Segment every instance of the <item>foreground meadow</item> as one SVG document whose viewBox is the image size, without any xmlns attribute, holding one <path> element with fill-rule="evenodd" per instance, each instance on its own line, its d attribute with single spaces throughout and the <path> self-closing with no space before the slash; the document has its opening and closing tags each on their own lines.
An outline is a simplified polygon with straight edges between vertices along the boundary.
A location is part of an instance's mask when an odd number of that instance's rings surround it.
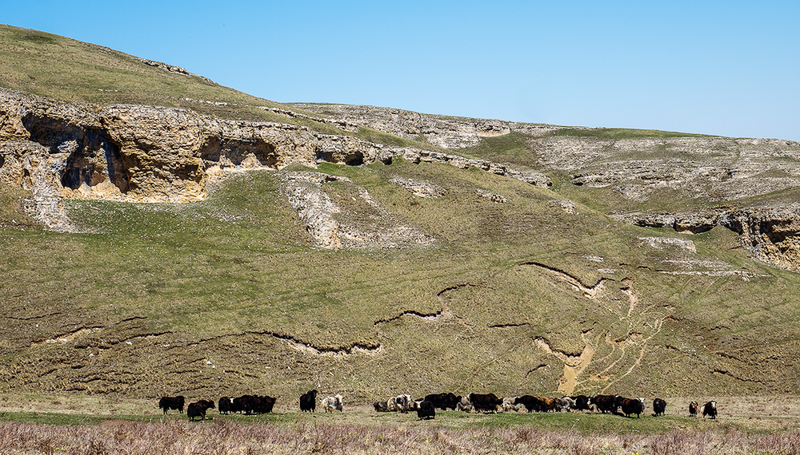
<svg viewBox="0 0 800 455">
<path fill-rule="evenodd" d="M 592 413 L 504 413 L 488 415 L 450 411 L 438 413 L 434 421 L 418 421 L 415 414 L 376 413 L 366 406 L 347 406 L 342 414 L 300 414 L 293 403 L 283 403 L 271 414 L 252 416 L 236 415 L 224 416 L 210 410 L 207 421 L 190 422 L 174 411 L 164 417 L 151 400 L 126 400 L 103 397 L 65 395 L 54 397 L 4 395 L 0 408 L 0 453 L 5 454 L 208 454 L 313 453 L 406 454 L 463 453 L 620 454 L 787 454 L 800 452 L 800 398 L 783 396 L 727 397 L 720 401 L 720 416 L 715 420 L 688 417 L 680 404 L 689 399 L 670 397 L 666 416 L 657 418 L 647 414 L 638 419 Z"/>
</svg>

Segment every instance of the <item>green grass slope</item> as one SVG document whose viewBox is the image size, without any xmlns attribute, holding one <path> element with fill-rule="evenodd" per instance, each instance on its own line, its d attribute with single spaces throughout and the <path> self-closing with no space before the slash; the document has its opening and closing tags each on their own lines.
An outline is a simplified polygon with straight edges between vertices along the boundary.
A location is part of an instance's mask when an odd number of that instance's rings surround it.
<svg viewBox="0 0 800 455">
<path fill-rule="evenodd" d="M 270 394 L 287 403 L 309 389 L 345 394 L 348 403 L 366 403 L 405 391 L 415 396 L 441 391 L 544 395 L 614 393 L 632 396 L 706 396 L 759 393 L 794 393 L 798 387 L 798 275 L 752 261 L 736 242 L 735 234 L 720 228 L 692 236 L 625 225 L 606 216 L 608 203 L 603 192 L 576 187 L 564 178 L 549 190 L 475 169 L 395 160 L 392 164 L 349 167 L 321 164 L 319 171 L 351 179 L 323 185 L 325 193 L 342 208 L 339 220 L 365 223 L 384 215 L 358 199 L 363 187 L 394 221 L 435 238 L 434 246 L 399 249 L 318 249 L 282 193 L 282 171 L 254 171 L 221 183 L 205 201 L 187 204 L 137 204 L 66 200 L 68 216 L 85 231 L 80 234 L 45 232 L 22 215 L 22 190 L 0 187 L 0 392 L 108 394 L 142 399 L 182 393 L 191 399 L 249 393 Z M 181 96 L 253 106 L 267 103 L 191 76 L 168 73 L 118 53 L 39 32 L 0 26 L 0 56 L 11 63 L 0 68 L 0 86 L 81 102 L 158 104 L 197 109 L 210 115 L 270 119 L 258 109 L 182 105 Z M 472 155 L 534 167 L 521 146 L 522 136 L 487 139 Z M 430 182 L 447 190 L 442 198 L 419 198 L 391 181 L 397 177 Z M 568 198 L 577 201 L 574 214 L 564 210 L 559 201 Z M 504 196 L 504 204 L 480 196 L 479 191 Z M 651 238 L 673 238 L 694 243 L 663 243 Z M 403 140 L 372 132 L 390 142 Z"/>
</svg>

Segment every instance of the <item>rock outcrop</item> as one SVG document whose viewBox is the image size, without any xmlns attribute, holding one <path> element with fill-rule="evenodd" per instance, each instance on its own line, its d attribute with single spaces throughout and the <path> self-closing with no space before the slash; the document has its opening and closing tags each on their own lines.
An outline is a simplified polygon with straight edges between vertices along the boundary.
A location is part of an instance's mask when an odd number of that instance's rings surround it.
<svg viewBox="0 0 800 455">
<path fill-rule="evenodd" d="M 549 179 L 544 174 L 518 171 L 503 165 L 422 150 L 385 147 L 350 136 L 322 134 L 301 126 L 277 123 L 222 120 L 182 109 L 132 105 L 103 106 L 71 104 L 7 90 L 0 90 L 0 182 L 35 190 L 39 196 L 108 199 L 138 202 L 186 202 L 200 200 L 206 196 L 208 180 L 230 169 L 279 169 L 294 162 L 314 168 L 321 161 L 351 165 L 369 164 L 378 161 L 390 163 L 394 155 L 416 162 L 424 161 L 449 163 L 464 168 L 472 166 L 540 186 L 550 185 Z M 358 127 L 342 123 L 344 129 Z"/>
<path fill-rule="evenodd" d="M 670 227 L 679 232 L 688 233 L 698 233 L 707 231 L 716 226 L 725 227 L 739 234 L 739 241 L 742 246 L 750 251 L 756 259 L 790 270 L 800 272 L 800 205 L 791 205 L 787 206 L 764 208 L 755 207 L 735 208 L 722 208 L 694 213 L 668 213 L 654 214 L 636 213 L 611 215 L 612 217 L 635 225 L 649 227 Z"/>
<path fill-rule="evenodd" d="M 529 145 L 540 166 L 547 169 L 571 172 L 574 184 L 590 187 L 612 187 L 626 199 L 646 203 L 654 192 L 665 189 L 675 190 L 685 197 L 701 198 L 710 201 L 727 201 L 767 194 L 772 192 L 800 186 L 800 144 L 785 140 L 705 137 L 647 138 L 617 140 L 587 137 L 570 137 L 553 136 L 530 139 Z"/>
<path fill-rule="evenodd" d="M 482 138 L 499 136 L 515 132 L 539 136 L 564 127 L 544 124 L 521 123 L 498 120 L 479 119 L 425 114 L 398 109 L 369 106 L 297 103 L 292 105 L 302 109 L 330 116 L 344 122 L 361 125 L 403 138 L 412 139 L 423 138 L 435 146 L 450 149 L 469 147 L 477 145 Z"/>
<path fill-rule="evenodd" d="M 49 185 L 52 195 L 67 197 L 97 198 L 133 201 L 156 201 L 185 202 L 205 198 L 208 176 L 228 168 L 261 168 L 278 169 L 294 162 L 314 167 L 318 161 L 358 165 L 386 158 L 382 147 L 353 137 L 320 134 L 303 127 L 276 123 L 221 120 L 180 109 L 127 105 L 99 106 L 70 104 L 4 90 L 0 94 L 0 181 L 30 189 Z"/>
<path fill-rule="evenodd" d="M 297 211 L 303 223 L 317 246 L 328 249 L 353 248 L 401 248 L 430 245 L 434 242 L 433 238 L 395 219 L 387 210 L 376 203 L 364 188 L 356 187 L 350 179 L 316 172 L 289 172 L 284 175 L 284 188 L 288 201 Z M 367 214 L 366 219 L 355 217 L 335 202 L 326 192 L 324 186 L 332 182 L 339 182 L 353 187 L 362 206 L 361 212 Z"/>
</svg>

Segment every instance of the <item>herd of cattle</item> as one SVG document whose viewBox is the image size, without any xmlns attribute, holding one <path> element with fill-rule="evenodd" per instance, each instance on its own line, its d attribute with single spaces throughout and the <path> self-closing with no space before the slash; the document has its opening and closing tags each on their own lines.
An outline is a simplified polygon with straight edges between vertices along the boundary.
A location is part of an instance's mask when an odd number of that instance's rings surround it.
<svg viewBox="0 0 800 455">
<path fill-rule="evenodd" d="M 645 411 L 645 398 L 627 398 L 617 395 L 580 396 L 556 398 L 533 397 L 529 395 L 499 398 L 494 394 L 479 394 L 471 393 L 467 396 L 457 396 L 452 393 L 429 394 L 422 399 L 414 401 L 409 394 L 402 394 L 372 404 L 376 412 L 405 412 L 416 411 L 419 419 L 435 419 L 435 410 L 457 410 L 469 412 L 517 412 L 598 411 L 602 413 L 623 414 L 627 417 L 634 415 L 638 418 Z M 271 413 L 277 398 L 266 396 L 245 395 L 237 398 L 223 397 L 219 399 L 217 409 L 220 414 L 238 413 L 253 414 Z M 200 400 L 187 405 L 186 414 L 192 420 L 198 418 L 205 419 L 206 410 L 215 408 L 214 401 Z M 703 417 L 717 418 L 716 401 L 706 402 L 701 408 L 697 402 L 692 401 L 689 406 L 689 415 L 695 417 L 701 410 Z M 185 400 L 183 396 L 160 398 L 159 405 L 165 415 L 172 408 L 183 414 Z M 302 412 L 315 412 L 318 392 L 312 390 L 300 396 L 299 403 Z M 337 394 L 320 400 L 325 412 L 343 411 L 343 397 Z M 664 415 L 667 403 L 664 399 L 656 398 L 652 404 L 654 416 Z"/>
</svg>

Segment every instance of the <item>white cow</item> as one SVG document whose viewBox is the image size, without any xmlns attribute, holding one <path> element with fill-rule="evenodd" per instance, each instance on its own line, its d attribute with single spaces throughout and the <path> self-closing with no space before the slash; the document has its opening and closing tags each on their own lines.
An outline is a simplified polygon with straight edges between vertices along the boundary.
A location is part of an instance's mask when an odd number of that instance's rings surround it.
<svg viewBox="0 0 800 455">
<path fill-rule="evenodd" d="M 343 398 L 339 393 L 335 396 L 331 397 L 327 397 L 322 400 L 322 405 L 325 412 L 329 412 L 333 413 L 335 409 L 343 413 Z"/>
</svg>

